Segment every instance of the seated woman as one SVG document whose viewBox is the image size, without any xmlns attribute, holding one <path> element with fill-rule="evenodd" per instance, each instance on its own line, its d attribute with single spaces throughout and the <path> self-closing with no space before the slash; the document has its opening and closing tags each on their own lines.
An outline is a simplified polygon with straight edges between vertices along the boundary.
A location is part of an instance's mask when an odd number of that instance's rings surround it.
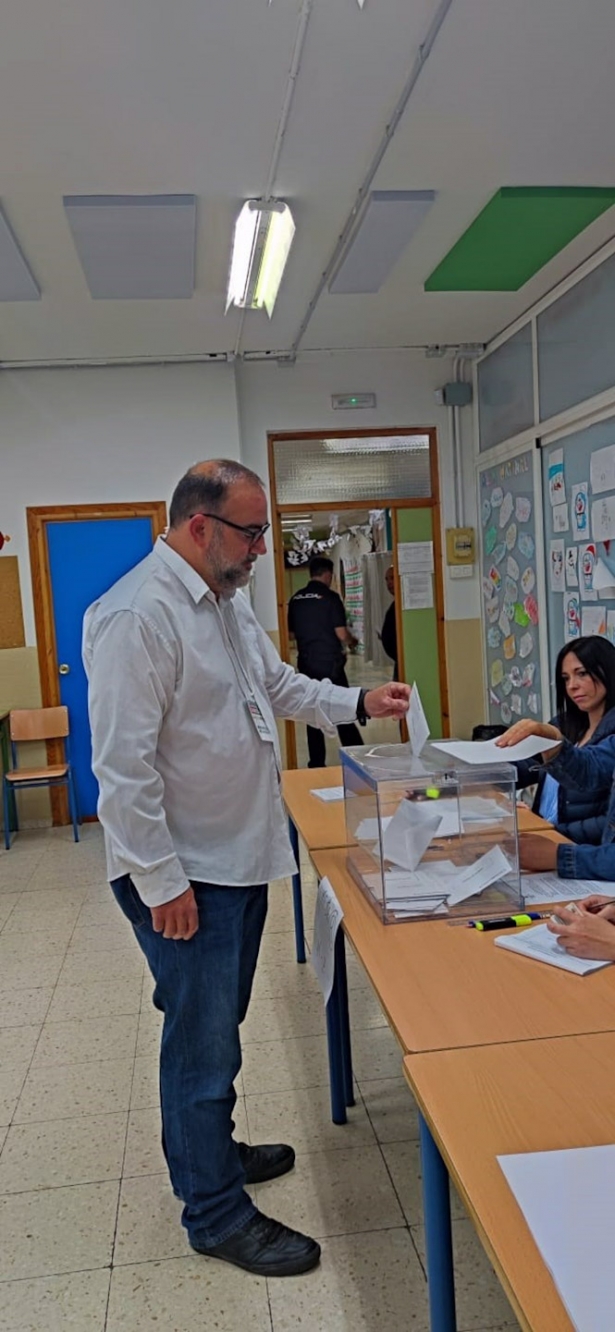
<svg viewBox="0 0 615 1332">
<path fill-rule="evenodd" d="M 578 746 L 595 745 L 615 732 L 615 647 L 607 640 L 598 636 L 587 636 L 564 646 L 558 656 L 555 668 L 557 715 L 550 723 L 573 744 Z M 555 826 L 560 833 L 578 843 L 599 844 L 602 838 L 611 785 L 611 779 L 601 788 L 573 789 L 560 784 L 540 760 L 534 759 L 517 764 L 518 786 L 522 788 L 537 782 L 537 789 L 532 809 Z"/>
</svg>

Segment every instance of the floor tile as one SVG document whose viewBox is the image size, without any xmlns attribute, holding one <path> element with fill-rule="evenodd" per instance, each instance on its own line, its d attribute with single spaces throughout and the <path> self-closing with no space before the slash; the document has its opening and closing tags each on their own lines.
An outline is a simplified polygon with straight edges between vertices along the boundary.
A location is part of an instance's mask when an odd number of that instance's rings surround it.
<svg viewBox="0 0 615 1332">
<path fill-rule="evenodd" d="M 37 1332 L 41 1329 L 50 1332 L 104 1332 L 110 1275 L 108 1268 L 90 1271 L 74 1272 L 60 1276 L 5 1282 L 2 1287 L 0 1315 L 0 1332 Z"/>
<path fill-rule="evenodd" d="M 19 898 L 19 893 L 10 892 L 5 894 L 0 895 L 0 930 L 3 927 L 10 917 Z"/>
<path fill-rule="evenodd" d="M 86 926 L 78 922 L 71 937 L 69 949 L 71 954 L 79 952 L 90 955 L 101 951 L 124 950 L 131 949 L 134 953 L 139 951 L 132 931 L 126 920 L 118 913 L 118 922 L 116 926 L 98 926 L 92 925 Z"/>
<path fill-rule="evenodd" d="M 131 1111 L 129 1115 L 125 1157 L 123 1173 L 125 1178 L 142 1175 L 166 1172 L 167 1168 L 161 1144 L 161 1122 L 160 1111 L 158 1107 L 143 1110 Z M 249 1141 L 248 1127 L 243 1099 L 238 1099 L 234 1113 L 235 1130 L 233 1135 L 237 1141 Z"/>
<path fill-rule="evenodd" d="M 247 1094 L 285 1091 L 318 1086 L 329 1086 L 329 1070 L 326 1038 L 323 1034 L 319 1036 L 297 1038 L 293 1040 L 246 1043 L 243 1052 L 243 1071 L 244 1087 Z"/>
<path fill-rule="evenodd" d="M 51 1002 L 54 989 L 50 986 L 4 990 L 0 990 L 0 1028 L 27 1026 L 42 1022 L 45 1018 Z"/>
<path fill-rule="evenodd" d="M 116 1266 L 185 1256 L 189 1251 L 186 1233 L 181 1224 L 182 1203 L 174 1197 L 166 1170 L 160 1173 L 125 1179 L 122 1184 L 113 1262 Z"/>
<path fill-rule="evenodd" d="M 0 974 L 4 988 L 14 990 L 55 986 L 62 969 L 63 961 L 63 952 L 48 955 L 24 957 L 19 954 L 8 959 L 3 959 L 0 965 Z"/>
<path fill-rule="evenodd" d="M 0 1126 L 8 1126 L 12 1121 L 27 1074 L 29 1065 L 26 1060 L 20 1064 L 14 1063 L 9 1066 L 0 1065 Z"/>
<path fill-rule="evenodd" d="M 345 1149 L 358 1145 L 370 1145 L 375 1143 L 375 1137 L 363 1105 L 359 1103 L 348 1110 L 348 1123 L 342 1127 L 332 1124 L 328 1087 L 316 1087 L 309 1089 L 250 1096 L 246 1096 L 246 1108 L 252 1141 L 289 1142 L 297 1152 L 308 1152 L 322 1147 L 332 1151 Z"/>
<path fill-rule="evenodd" d="M 283 932 L 287 933 L 294 930 L 294 919 L 292 895 L 286 883 L 269 885 L 269 902 L 265 930 L 266 934 Z"/>
<path fill-rule="evenodd" d="M 304 964 L 297 964 L 294 948 L 286 957 L 281 957 L 274 963 L 267 964 L 259 962 L 254 979 L 252 991 L 252 1001 L 268 998 L 279 997 L 285 1000 L 292 995 L 315 995 L 319 993 L 317 982 L 309 960 Z"/>
<path fill-rule="evenodd" d="M 270 1332 L 271 1322 L 265 1281 L 214 1260 L 192 1255 L 171 1260 L 116 1268 L 112 1275 L 107 1332 L 150 1332 L 156 1327 L 162 1332 L 193 1332 L 198 1329 L 208 1332 L 235 1332 L 244 1327 L 253 1332 Z"/>
<path fill-rule="evenodd" d="M 117 1208 L 119 1184 L 115 1181 L 8 1195 L 0 1198 L 0 1280 L 46 1276 L 106 1266 L 110 1263 Z"/>
<path fill-rule="evenodd" d="M 351 1027 L 353 1031 L 387 1026 L 387 1021 L 382 1009 L 371 988 L 361 986 L 349 992 L 349 1004 Z"/>
<path fill-rule="evenodd" d="M 501 1327 L 517 1327 L 514 1313 L 486 1255 L 470 1220 L 464 1217 L 453 1222 L 453 1238 L 457 1319 L 459 1332 L 481 1332 L 485 1329 L 494 1330 Z M 423 1227 L 412 1228 L 412 1234 L 423 1263 L 425 1251 Z"/>
<path fill-rule="evenodd" d="M 429 1332 L 426 1282 L 406 1229 L 389 1229 L 365 1234 L 344 1235 L 324 1240 L 320 1266 L 315 1273 L 293 1279 L 290 1297 L 285 1283 L 270 1281 L 268 1287 L 274 1332 L 318 1332 L 402 1332 Z"/>
<path fill-rule="evenodd" d="M 127 1113 L 111 1113 L 32 1124 L 14 1124 L 10 1130 L 0 1160 L 0 1194 L 58 1187 L 120 1178 L 127 1128 Z"/>
<path fill-rule="evenodd" d="M 354 1073 L 360 1085 L 368 1081 L 399 1076 L 402 1064 L 402 1051 L 390 1029 L 386 1026 L 362 1030 L 352 1030 L 352 1056 Z"/>
<path fill-rule="evenodd" d="M 41 1024 L 34 1024 L 25 1026 L 0 1029 L 0 1068 L 29 1063 L 33 1054 L 42 1029 Z"/>
<path fill-rule="evenodd" d="M 412 1226 L 420 1225 L 423 1221 L 422 1177 L 421 1170 L 419 1140 L 383 1144 L 382 1149 L 385 1160 L 402 1206 L 407 1223 Z M 451 1188 L 451 1210 L 453 1217 L 466 1218 L 466 1213 L 455 1191 Z"/>
<path fill-rule="evenodd" d="M 259 953 L 259 966 L 274 966 L 280 960 L 284 961 L 288 958 L 296 959 L 295 936 L 291 918 L 289 918 L 286 931 L 278 932 L 266 932 L 263 937 Z"/>
<path fill-rule="evenodd" d="M 158 1056 L 159 1051 L 163 1021 L 161 1016 L 148 1007 L 142 1008 L 139 1016 L 136 1053 L 138 1058 Z"/>
<path fill-rule="evenodd" d="M 396 1078 L 367 1080 L 359 1084 L 361 1095 L 378 1141 L 386 1143 L 418 1138 L 419 1130 L 417 1108 L 407 1083 L 401 1075 Z"/>
<path fill-rule="evenodd" d="M 158 1106 L 160 1098 L 159 1087 L 159 1065 L 157 1055 L 150 1055 L 143 1057 L 136 1057 L 134 1064 L 133 1080 L 130 1103 L 130 1110 L 139 1110 Z"/>
<path fill-rule="evenodd" d="M 136 1014 L 103 1018 L 79 1019 L 65 1022 L 45 1021 L 32 1063 L 33 1069 L 45 1065 L 82 1063 L 90 1061 L 115 1060 L 132 1060 L 135 1054 L 138 1020 Z"/>
<path fill-rule="evenodd" d="M 60 979 L 61 984 L 81 985 L 95 982 L 114 981 L 125 978 L 142 980 L 145 962 L 141 954 L 136 949 L 103 951 L 90 955 L 69 952 L 64 959 Z"/>
<path fill-rule="evenodd" d="M 75 984 L 58 983 L 49 1010 L 48 1017 L 50 1021 L 64 1021 L 80 1018 L 109 1016 L 138 1013 L 140 1008 L 141 978 L 125 977 L 110 981 L 94 982 L 86 986 Z"/>
<path fill-rule="evenodd" d="M 15 1116 L 16 1124 L 109 1113 L 128 1110 L 132 1075 L 132 1060 L 106 1060 L 79 1064 L 42 1066 L 31 1069 L 26 1079 Z"/>
<path fill-rule="evenodd" d="M 246 1020 L 241 1029 L 242 1044 L 252 1041 L 260 1041 L 294 1039 L 301 1036 L 320 1035 L 325 1031 L 326 1023 L 322 995 L 315 989 L 312 993 L 289 994 L 284 1005 L 274 1005 L 268 1000 L 252 998 Z"/>
<path fill-rule="evenodd" d="M 290 1226 L 318 1238 L 330 1235 L 344 1235 L 403 1226 L 403 1215 L 378 1147 L 357 1147 L 349 1150 L 320 1151 L 298 1156 L 294 1170 L 289 1174 L 256 1189 L 256 1201 L 259 1208 Z"/>
</svg>

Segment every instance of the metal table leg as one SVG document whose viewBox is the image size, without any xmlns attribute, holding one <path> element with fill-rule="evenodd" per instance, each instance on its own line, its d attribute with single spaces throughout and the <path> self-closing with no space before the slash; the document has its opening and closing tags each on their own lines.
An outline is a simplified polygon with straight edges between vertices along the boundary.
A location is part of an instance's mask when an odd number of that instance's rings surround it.
<svg viewBox="0 0 615 1332">
<path fill-rule="evenodd" d="M 335 948 L 335 969 L 334 992 L 337 996 L 340 1028 L 340 1042 L 343 1065 L 345 1096 L 346 1105 L 351 1106 L 355 1105 L 353 1077 L 348 992 L 346 960 L 345 951 L 345 939 L 343 930 L 340 926 L 336 937 Z"/>
<path fill-rule="evenodd" d="M 450 1202 L 448 1173 L 437 1146 L 423 1117 L 419 1112 L 420 1145 L 423 1182 L 423 1201 L 426 1247 L 428 1288 L 431 1332 L 456 1332 L 457 1327 L 455 1301 Z"/>
<path fill-rule="evenodd" d="M 297 829 L 290 817 L 289 819 L 289 832 L 291 844 L 298 868 L 292 878 L 292 882 L 296 951 L 296 958 L 298 963 L 306 963 L 304 923 L 301 878 L 299 866 L 299 841 Z"/>
<path fill-rule="evenodd" d="M 326 1010 L 330 1087 L 331 1108 L 332 1122 L 337 1125 L 344 1125 L 347 1121 L 346 1106 L 346 1093 L 341 1035 L 338 997 L 334 985 Z"/>
</svg>

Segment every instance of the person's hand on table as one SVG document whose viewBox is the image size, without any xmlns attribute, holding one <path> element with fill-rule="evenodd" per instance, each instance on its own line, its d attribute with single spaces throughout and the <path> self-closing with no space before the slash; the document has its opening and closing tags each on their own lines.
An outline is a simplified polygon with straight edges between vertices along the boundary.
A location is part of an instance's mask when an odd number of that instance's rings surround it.
<svg viewBox="0 0 615 1332">
<path fill-rule="evenodd" d="M 563 907 L 557 906 L 557 920 L 553 916 L 547 923 L 549 931 L 557 937 L 557 941 L 566 952 L 574 956 L 591 960 L 615 961 L 615 925 L 603 915 L 594 915 L 587 911 L 573 914 Z"/>
<path fill-rule="evenodd" d="M 562 742 L 564 738 L 557 728 L 549 723 L 545 723 L 529 719 L 522 719 L 511 726 L 504 734 L 497 737 L 495 742 L 497 747 L 505 748 L 515 745 L 532 736 Z M 554 751 L 547 751 L 550 757 Z"/>
<path fill-rule="evenodd" d="M 199 928 L 198 910 L 194 892 L 191 885 L 187 890 L 175 898 L 157 907 L 151 908 L 152 924 L 155 931 L 163 934 L 163 938 L 175 940 L 188 940 L 192 938 Z"/>
<path fill-rule="evenodd" d="M 404 683 L 392 681 L 377 688 L 368 691 L 364 698 L 365 711 L 370 718 L 393 717 L 399 719 L 405 718 L 409 705 L 412 687 Z"/>
<path fill-rule="evenodd" d="M 615 900 L 607 895 L 595 894 L 580 901 L 578 904 L 579 910 L 595 915 L 599 915 L 615 924 Z"/>
<path fill-rule="evenodd" d="M 545 836 L 535 833 L 530 833 L 519 836 L 519 857 L 521 868 L 529 872 L 537 872 L 557 869 L 557 844 Z"/>
</svg>

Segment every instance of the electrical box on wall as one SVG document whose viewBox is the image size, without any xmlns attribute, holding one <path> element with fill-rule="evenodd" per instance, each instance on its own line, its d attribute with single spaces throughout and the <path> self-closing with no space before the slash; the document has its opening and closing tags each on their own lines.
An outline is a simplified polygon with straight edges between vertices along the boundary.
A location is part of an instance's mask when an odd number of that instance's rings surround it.
<svg viewBox="0 0 615 1332">
<path fill-rule="evenodd" d="M 449 407 L 461 407 L 469 405 L 472 401 L 472 386 L 469 382 L 461 381 L 453 381 L 445 384 L 434 392 L 434 398 L 437 404 Z"/>
<path fill-rule="evenodd" d="M 456 527 L 446 529 L 446 547 L 447 565 L 452 566 L 467 566 L 473 564 L 475 560 L 475 530 L 471 527 Z"/>
</svg>

